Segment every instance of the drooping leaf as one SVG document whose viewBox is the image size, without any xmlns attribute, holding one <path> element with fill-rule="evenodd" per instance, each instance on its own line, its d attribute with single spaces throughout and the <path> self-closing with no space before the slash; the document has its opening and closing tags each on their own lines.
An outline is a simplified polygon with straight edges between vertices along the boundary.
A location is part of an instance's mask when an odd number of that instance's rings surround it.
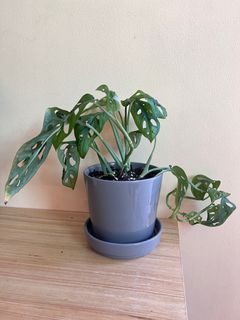
<svg viewBox="0 0 240 320">
<path fill-rule="evenodd" d="M 17 152 L 12 165 L 8 179 L 5 186 L 5 202 L 8 202 L 10 198 L 22 189 L 30 180 L 35 174 L 39 168 L 45 160 L 50 150 L 52 144 L 51 141 L 51 134 L 55 132 L 53 129 L 49 132 L 40 134 L 34 138 L 24 144 Z"/>
<path fill-rule="evenodd" d="M 76 138 L 77 146 L 78 151 L 81 158 L 85 158 L 86 155 L 92 143 L 95 139 L 97 137 L 96 133 L 92 132 L 92 130 L 86 126 L 86 122 L 87 123 L 96 129 L 99 133 L 102 131 L 105 124 L 108 119 L 108 115 L 103 112 L 96 112 L 98 113 L 90 114 L 82 116 L 76 124 L 74 129 L 74 133 Z"/>
<path fill-rule="evenodd" d="M 187 176 L 184 170 L 178 166 L 173 166 L 171 169 L 171 171 L 176 177 L 178 181 L 177 187 L 175 193 L 175 198 L 176 206 L 178 206 L 182 201 L 187 191 L 189 185 Z"/>
<path fill-rule="evenodd" d="M 75 141 L 71 141 L 67 143 L 63 143 L 58 149 L 57 152 L 59 160 L 63 167 L 62 178 L 62 183 L 63 185 L 71 188 L 74 189 L 77 180 L 79 168 L 80 161 L 80 157 L 77 148 L 76 142 Z"/>
<path fill-rule="evenodd" d="M 45 115 L 42 129 L 39 135 L 30 140 L 22 145 L 15 155 L 8 179 L 5 186 L 5 200 L 6 202 L 14 195 L 22 189 L 31 179 L 35 174 L 46 159 L 52 145 L 52 141 L 54 137 L 60 129 L 61 124 L 63 120 L 64 116 L 61 109 L 57 108 L 50 108 L 46 111 Z"/>
<path fill-rule="evenodd" d="M 234 204 L 225 197 L 222 197 L 220 203 L 216 205 L 214 205 L 210 208 L 207 211 L 207 219 L 202 221 L 201 224 L 205 225 L 206 226 L 213 227 L 222 225 L 226 220 L 232 213 L 236 208 L 235 204 Z"/>
<path fill-rule="evenodd" d="M 63 111 L 65 112 L 65 116 L 64 121 L 61 126 L 61 128 L 59 132 L 55 137 L 53 142 L 54 144 L 55 149 L 57 149 L 67 136 L 69 136 L 72 131 L 73 130 L 77 120 L 78 120 L 80 116 L 85 109 L 88 104 L 93 102 L 94 101 L 94 97 L 93 96 L 89 94 L 84 94 L 72 110 L 71 112 Z"/>
<path fill-rule="evenodd" d="M 106 110 L 108 111 L 115 112 L 119 110 L 120 108 L 120 101 L 117 95 L 114 91 L 109 90 L 108 86 L 104 84 L 102 85 L 100 85 L 96 90 L 100 91 L 106 94 L 106 96 L 99 100 L 99 104 L 104 107 L 106 106 Z"/>
<path fill-rule="evenodd" d="M 204 175 L 197 175 L 193 177 L 192 182 L 192 184 L 195 186 L 191 186 L 191 191 L 195 198 L 199 200 L 203 200 L 208 191 L 209 188 L 213 188 L 217 189 L 220 185 L 220 181 L 218 180 L 213 180 Z"/>
</svg>

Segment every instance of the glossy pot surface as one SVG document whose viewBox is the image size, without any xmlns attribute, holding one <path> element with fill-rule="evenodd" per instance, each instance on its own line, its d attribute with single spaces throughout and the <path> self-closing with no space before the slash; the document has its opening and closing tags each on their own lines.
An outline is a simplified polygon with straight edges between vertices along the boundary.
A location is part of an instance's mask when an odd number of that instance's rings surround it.
<svg viewBox="0 0 240 320">
<path fill-rule="evenodd" d="M 104 180 L 90 176 L 93 171 L 101 171 L 100 165 L 95 165 L 87 168 L 84 172 L 85 181 L 88 197 L 90 217 L 95 235 L 100 239 L 111 242 L 120 243 L 131 243 L 145 240 L 152 236 L 156 219 L 157 210 L 162 180 L 162 175 L 146 179 L 134 181 L 114 181 Z M 132 163 L 133 169 L 142 168 L 145 164 L 137 163 Z"/>
</svg>

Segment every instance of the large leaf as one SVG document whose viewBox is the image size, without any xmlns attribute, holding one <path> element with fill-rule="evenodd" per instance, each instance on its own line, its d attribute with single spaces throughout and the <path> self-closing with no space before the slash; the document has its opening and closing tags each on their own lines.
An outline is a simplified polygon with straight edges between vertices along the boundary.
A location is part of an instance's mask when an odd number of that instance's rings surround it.
<svg viewBox="0 0 240 320">
<path fill-rule="evenodd" d="M 78 120 L 80 116 L 83 112 L 89 103 L 91 103 L 95 100 L 93 96 L 89 94 L 84 94 L 72 110 L 73 111 L 69 112 L 65 111 L 65 116 L 64 121 L 61 126 L 61 128 L 59 132 L 55 137 L 53 143 L 56 150 L 68 135 L 69 136 L 72 131 L 73 130 L 77 120 Z"/>
<path fill-rule="evenodd" d="M 207 210 L 207 219 L 202 221 L 201 224 L 204 224 L 202 225 L 213 227 L 222 225 L 231 214 L 236 208 L 235 204 L 234 204 L 227 199 L 226 197 L 222 197 L 220 203 L 221 204 L 214 205 Z"/>
<path fill-rule="evenodd" d="M 135 123 L 139 131 L 147 138 L 152 142 L 157 135 L 160 129 L 160 124 L 158 119 L 165 119 L 167 115 L 166 109 L 158 103 L 158 101 L 142 91 L 139 90 L 130 98 L 122 102 L 126 107 L 130 102 L 131 113 L 133 117 Z"/>
<path fill-rule="evenodd" d="M 100 134 L 105 124 L 108 119 L 108 115 L 103 112 L 97 112 L 97 113 L 85 115 L 85 116 L 80 117 L 79 121 L 76 124 L 74 129 L 74 133 L 76 138 L 78 151 L 81 158 L 85 158 L 86 155 L 92 143 L 98 135 L 91 130 L 91 129 L 86 126 L 86 124 L 88 124 L 95 128 Z"/>
<path fill-rule="evenodd" d="M 99 104 L 104 107 L 106 106 L 107 111 L 115 112 L 119 110 L 120 108 L 120 101 L 117 95 L 114 91 L 109 90 L 108 86 L 104 84 L 102 85 L 100 85 L 96 90 L 100 91 L 106 94 L 107 95 L 103 98 L 99 100 Z"/>
<path fill-rule="evenodd" d="M 35 174 L 46 159 L 52 145 L 52 141 L 54 137 L 60 129 L 61 124 L 63 120 L 63 114 L 61 109 L 57 108 L 50 108 L 46 112 L 44 118 L 43 127 L 40 134 L 35 137 L 22 145 L 15 155 L 8 179 L 5 186 L 5 202 L 7 202 L 11 197 L 22 189 L 31 179 Z"/>
<path fill-rule="evenodd" d="M 70 141 L 72 142 L 64 143 L 58 148 L 57 152 L 59 160 L 63 167 L 62 180 L 62 184 L 73 189 L 74 189 L 77 180 L 79 168 L 80 161 L 80 157 L 78 152 L 76 142 L 74 141 Z"/>
<path fill-rule="evenodd" d="M 220 185 L 220 181 L 218 180 L 213 180 L 204 175 L 200 175 L 200 174 L 193 177 L 192 182 L 191 191 L 195 198 L 199 200 L 203 200 L 208 191 L 209 188 L 213 188 L 217 189 Z"/>
</svg>

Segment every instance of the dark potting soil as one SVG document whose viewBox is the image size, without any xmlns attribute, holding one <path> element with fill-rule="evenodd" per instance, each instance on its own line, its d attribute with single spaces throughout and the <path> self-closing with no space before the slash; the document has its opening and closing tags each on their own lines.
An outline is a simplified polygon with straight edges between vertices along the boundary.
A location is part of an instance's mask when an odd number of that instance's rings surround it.
<svg viewBox="0 0 240 320">
<path fill-rule="evenodd" d="M 96 170 L 92 171 L 89 175 L 92 177 L 98 178 L 103 180 L 118 181 L 134 181 L 143 179 L 144 178 L 140 178 L 140 174 L 142 173 L 142 168 L 132 169 L 127 172 L 123 172 L 119 169 L 113 169 L 112 167 L 112 169 L 114 176 L 105 174 L 101 171 Z M 158 172 L 152 172 L 145 176 L 144 179 L 153 178 Z"/>
</svg>

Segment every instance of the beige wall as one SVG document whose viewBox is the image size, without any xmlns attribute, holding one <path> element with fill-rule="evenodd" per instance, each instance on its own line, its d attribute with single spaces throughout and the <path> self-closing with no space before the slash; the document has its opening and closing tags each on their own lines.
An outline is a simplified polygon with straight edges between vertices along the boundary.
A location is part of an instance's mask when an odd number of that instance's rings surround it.
<svg viewBox="0 0 240 320">
<path fill-rule="evenodd" d="M 23 142 L 39 132 L 45 107 L 55 105 L 71 108 L 83 92 L 94 90 L 100 84 L 105 82 L 124 97 L 141 88 L 156 96 L 168 108 L 169 117 L 162 125 L 162 131 L 153 163 L 160 165 L 180 164 L 191 174 L 203 173 L 223 180 L 223 188 L 232 193 L 232 198 L 240 205 L 239 198 L 240 114 L 240 62 L 240 2 L 221 0 L 144 1 L 134 0 L 129 1 L 31 0 L 2 0 L 0 4 L 1 60 L 0 85 L 1 126 L 0 133 L 0 189 L 2 198 L 4 185 L 15 151 Z M 225 226 L 213 230 L 197 227 L 181 226 L 181 241 L 184 271 L 190 320 L 236 320 L 240 313 L 239 271 L 240 267 L 239 245 L 240 240 L 238 211 Z M 87 206 L 82 176 L 74 193 L 60 185 L 61 169 L 56 160 L 56 155 L 52 153 L 43 168 L 26 188 L 11 201 L 10 206 L 49 208 L 87 211 Z M 151 148 L 146 142 L 134 158 L 140 160 L 146 160 L 146 150 Z M 174 181 L 166 177 L 162 195 L 172 188 Z M 95 155 L 91 155 L 82 164 L 82 168 L 96 161 Z M 161 216 L 169 214 L 162 205 L 159 209 Z"/>
</svg>

